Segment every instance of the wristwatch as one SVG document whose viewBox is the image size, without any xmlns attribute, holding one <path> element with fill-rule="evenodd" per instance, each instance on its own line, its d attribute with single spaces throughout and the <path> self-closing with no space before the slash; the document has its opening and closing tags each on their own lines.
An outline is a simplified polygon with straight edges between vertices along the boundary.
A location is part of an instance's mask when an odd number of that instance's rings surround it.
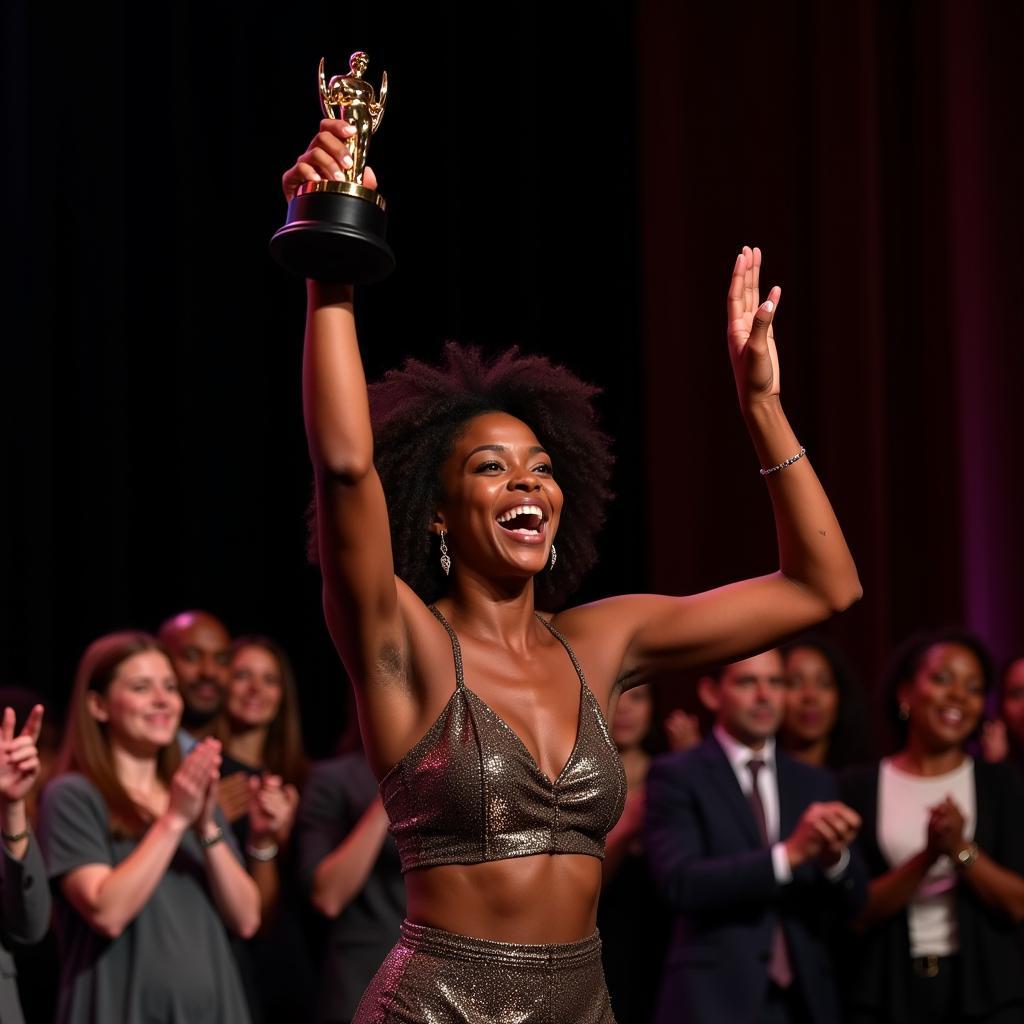
<svg viewBox="0 0 1024 1024">
<path fill-rule="evenodd" d="M 956 853 L 956 866 L 961 869 L 966 869 L 971 867 L 977 859 L 980 850 L 974 841 L 968 843 Z"/>
</svg>

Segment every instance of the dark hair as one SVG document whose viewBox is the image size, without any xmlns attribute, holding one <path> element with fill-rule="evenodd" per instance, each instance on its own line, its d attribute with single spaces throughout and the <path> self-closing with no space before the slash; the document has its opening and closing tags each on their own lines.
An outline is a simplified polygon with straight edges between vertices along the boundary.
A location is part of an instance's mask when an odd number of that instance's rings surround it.
<svg viewBox="0 0 1024 1024">
<path fill-rule="evenodd" d="M 892 731 L 896 749 L 905 745 L 908 733 L 908 723 L 899 716 L 899 691 L 903 685 L 911 680 L 920 668 L 928 651 L 935 646 L 945 644 L 955 644 L 970 650 L 977 658 L 982 669 L 983 681 L 986 695 L 992 690 L 995 679 L 993 660 L 988 650 L 979 637 L 962 627 L 954 626 L 915 633 L 898 646 L 890 657 L 883 672 L 880 693 L 884 702 L 883 713 Z"/>
<path fill-rule="evenodd" d="M 839 772 L 850 766 L 870 761 L 874 755 L 874 746 L 869 730 L 866 704 L 863 688 L 841 649 L 826 637 L 818 634 L 805 634 L 783 645 L 781 651 L 785 660 L 793 650 L 804 648 L 815 650 L 827 661 L 836 683 L 838 699 L 837 716 L 829 740 L 825 764 L 834 771 Z"/>
<path fill-rule="evenodd" d="M 998 681 L 998 691 L 997 695 L 998 709 L 1001 712 L 1002 705 L 1005 699 L 1008 680 L 1011 670 L 1019 663 L 1024 662 L 1024 655 L 1018 654 L 1005 662 L 999 674 Z"/>
<path fill-rule="evenodd" d="M 599 429 L 592 401 L 600 390 L 544 357 L 523 355 L 514 347 L 488 360 L 478 348 L 446 343 L 440 366 L 412 359 L 368 388 L 375 443 L 375 462 L 388 504 L 395 571 L 428 604 L 443 595 L 447 583 L 438 563 L 436 542 L 429 530 L 440 496 L 440 471 L 462 429 L 476 415 L 502 411 L 527 423 L 551 457 L 555 474 L 570 512 L 559 524 L 557 566 L 535 577 L 536 601 L 539 607 L 556 610 L 576 588 L 597 559 L 596 540 L 610 495 L 609 483 L 612 461 L 609 437 Z"/>
<path fill-rule="evenodd" d="M 268 729 L 262 767 L 266 771 L 281 776 L 285 783 L 301 787 L 309 769 L 303 746 L 297 686 L 294 671 L 285 650 L 273 639 L 260 635 L 246 635 L 234 640 L 231 647 L 232 664 L 238 653 L 245 648 L 258 647 L 270 654 L 276 662 L 282 682 L 282 697 L 277 714 Z M 230 725 L 224 720 L 221 738 L 226 745 L 230 736 Z M 223 720 L 228 717 L 225 710 Z"/>
<path fill-rule="evenodd" d="M 154 637 L 144 632 L 130 631 L 105 635 L 92 642 L 81 657 L 76 673 L 65 735 L 56 774 L 76 770 L 89 779 L 100 792 L 107 806 L 110 828 L 115 835 L 139 836 L 150 826 L 153 815 L 132 800 L 117 774 L 110 747 L 107 725 L 95 719 L 88 708 L 88 695 L 90 691 L 106 694 L 121 665 L 134 655 L 148 651 L 158 651 L 172 664 L 166 648 Z M 181 759 L 178 741 L 174 739 L 157 753 L 157 774 L 168 788 Z"/>
</svg>

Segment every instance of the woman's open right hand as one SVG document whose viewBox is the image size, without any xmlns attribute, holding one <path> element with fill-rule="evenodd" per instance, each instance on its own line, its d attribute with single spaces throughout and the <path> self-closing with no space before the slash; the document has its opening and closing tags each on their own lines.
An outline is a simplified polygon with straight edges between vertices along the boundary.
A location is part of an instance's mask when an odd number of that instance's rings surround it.
<svg viewBox="0 0 1024 1024">
<path fill-rule="evenodd" d="M 344 119 L 324 118 L 320 124 L 320 130 L 312 140 L 304 153 L 299 156 L 295 164 L 285 172 L 282 178 L 282 187 L 285 199 L 290 202 L 300 185 L 306 182 L 325 180 L 344 180 L 346 171 L 351 170 L 352 162 L 345 141 L 355 134 L 355 128 Z M 371 168 L 365 167 L 362 178 L 362 185 L 369 189 L 377 189 L 377 180 Z"/>
</svg>

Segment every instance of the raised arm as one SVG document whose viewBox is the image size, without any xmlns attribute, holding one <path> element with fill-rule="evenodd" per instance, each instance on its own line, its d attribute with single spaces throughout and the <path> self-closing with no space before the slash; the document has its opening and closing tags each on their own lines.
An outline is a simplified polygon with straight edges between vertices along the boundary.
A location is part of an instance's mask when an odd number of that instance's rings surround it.
<svg viewBox="0 0 1024 1024">
<path fill-rule="evenodd" d="M 34 944 L 42 939 L 49 925 L 51 910 L 50 892 L 46 882 L 46 874 L 35 838 L 31 835 L 25 804 L 27 795 L 38 780 L 40 765 L 37 747 L 43 716 L 43 707 L 37 704 L 30 713 L 20 735 L 15 736 L 15 711 L 8 706 L 0 719 L 0 829 L 3 833 L 2 868 L 3 884 L 0 888 L 1 926 L 6 937 L 23 944 Z"/>
<path fill-rule="evenodd" d="M 325 613 L 330 633 L 357 689 L 362 689 L 380 664 L 404 663 L 404 635 L 399 626 L 399 613 L 385 497 L 373 461 L 374 452 L 365 378 L 357 341 L 351 285 L 308 282 L 303 374 L 303 395 L 306 430 L 314 472 L 319 560 L 323 576 Z M 304 181 L 341 178 L 352 162 L 343 141 L 356 130 L 344 120 L 325 119 L 308 149 L 283 177 L 284 194 L 289 200 Z M 377 183 L 371 169 L 364 173 L 364 186 L 375 189 Z M 390 649 L 400 657 L 384 657 Z"/>
<path fill-rule="evenodd" d="M 734 266 L 727 302 L 729 352 L 742 412 L 762 468 L 774 512 L 780 569 L 775 573 L 689 597 L 632 596 L 610 600 L 578 611 L 602 619 L 593 625 L 600 634 L 617 635 L 623 652 L 621 676 L 628 685 L 640 682 L 649 674 L 671 668 L 728 660 L 765 647 L 848 607 L 862 595 L 857 571 L 832 507 L 781 406 L 779 366 L 772 325 L 782 290 L 774 286 L 763 303 L 759 299 L 760 250 L 744 247 Z"/>
</svg>

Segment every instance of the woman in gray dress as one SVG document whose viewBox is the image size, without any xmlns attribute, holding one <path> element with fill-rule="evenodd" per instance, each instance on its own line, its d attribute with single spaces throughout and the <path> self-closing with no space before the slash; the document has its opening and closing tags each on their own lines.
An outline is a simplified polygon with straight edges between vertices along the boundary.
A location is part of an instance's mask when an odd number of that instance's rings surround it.
<svg viewBox="0 0 1024 1024">
<path fill-rule="evenodd" d="M 169 658 L 155 639 L 143 633 L 116 633 L 98 639 L 86 650 L 78 669 L 59 774 L 43 794 L 40 832 L 47 868 L 54 887 L 57 931 L 62 951 L 58 1022 L 144 1022 L 157 1024 L 247 1024 L 250 1017 L 224 927 L 249 938 L 259 926 L 258 895 L 216 810 L 216 781 L 219 775 L 220 745 L 215 739 L 204 740 L 182 761 L 175 737 L 183 706 Z"/>
</svg>

